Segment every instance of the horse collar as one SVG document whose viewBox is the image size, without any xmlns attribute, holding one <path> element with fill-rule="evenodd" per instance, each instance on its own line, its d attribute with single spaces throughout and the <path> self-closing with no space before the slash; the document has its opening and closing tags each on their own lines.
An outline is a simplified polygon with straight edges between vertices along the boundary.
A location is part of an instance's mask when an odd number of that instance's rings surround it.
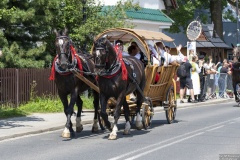
<svg viewBox="0 0 240 160">
<path fill-rule="evenodd" d="M 121 63 L 116 63 L 116 64 L 112 66 L 108 69 L 101 72 L 100 72 L 99 76 L 107 78 L 111 78 L 118 74 L 121 68 Z"/>
</svg>

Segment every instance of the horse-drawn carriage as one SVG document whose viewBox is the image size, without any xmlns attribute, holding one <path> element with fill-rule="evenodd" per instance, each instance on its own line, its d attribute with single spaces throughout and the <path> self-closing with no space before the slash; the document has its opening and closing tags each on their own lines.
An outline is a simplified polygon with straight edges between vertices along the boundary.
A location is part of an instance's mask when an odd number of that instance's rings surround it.
<svg viewBox="0 0 240 160">
<path fill-rule="evenodd" d="M 154 113 L 154 107 L 159 106 L 164 107 L 168 123 L 172 123 L 175 118 L 177 106 L 176 95 L 176 83 L 174 79 L 179 64 L 176 64 L 164 66 L 152 65 L 150 60 L 151 58 L 151 53 L 148 44 L 158 42 L 172 42 L 173 39 L 162 33 L 143 30 L 121 28 L 107 29 L 95 38 L 91 53 L 94 57 L 95 73 L 90 73 L 88 71 L 76 69 L 70 69 L 72 73 L 96 92 L 100 93 L 100 98 L 101 108 L 100 112 L 102 120 L 108 129 L 112 130 L 109 139 L 116 139 L 117 121 L 120 115 L 124 115 L 127 122 L 125 128 L 126 132 L 123 133 L 128 134 L 130 130 L 129 117 L 133 119 L 136 115 L 136 123 L 137 129 L 142 127 L 137 125 L 140 114 L 142 117 L 141 124 L 146 129 L 150 126 Z M 144 53 L 148 60 L 148 65 L 144 68 L 140 61 L 137 60 L 131 56 L 123 57 L 118 48 L 114 47 L 112 44 L 119 39 L 125 43 L 129 43 L 135 41 L 142 52 Z M 137 101 L 131 101 L 127 95 L 132 92 L 136 92 Z M 115 120 L 113 127 L 109 122 L 107 117 L 110 115 L 114 115 Z M 77 62 L 84 64 L 87 59 L 80 55 L 77 59 Z M 93 75 L 95 74 L 97 79 L 98 83 L 95 83 L 86 76 Z M 156 75 L 158 74 L 160 78 L 156 82 Z M 70 112 L 65 114 L 70 116 L 71 112 Z M 64 38 L 64 36 L 60 36 L 59 39 Z"/>
</svg>

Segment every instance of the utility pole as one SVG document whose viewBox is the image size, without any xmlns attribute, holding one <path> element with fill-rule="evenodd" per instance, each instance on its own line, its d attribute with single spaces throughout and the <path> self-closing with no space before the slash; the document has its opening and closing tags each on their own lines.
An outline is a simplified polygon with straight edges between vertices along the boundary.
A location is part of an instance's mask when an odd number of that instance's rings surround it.
<svg viewBox="0 0 240 160">
<path fill-rule="evenodd" d="M 237 45 L 239 41 L 239 18 L 238 14 L 239 16 L 238 11 L 238 0 L 236 0 L 236 8 L 237 22 Z"/>
</svg>

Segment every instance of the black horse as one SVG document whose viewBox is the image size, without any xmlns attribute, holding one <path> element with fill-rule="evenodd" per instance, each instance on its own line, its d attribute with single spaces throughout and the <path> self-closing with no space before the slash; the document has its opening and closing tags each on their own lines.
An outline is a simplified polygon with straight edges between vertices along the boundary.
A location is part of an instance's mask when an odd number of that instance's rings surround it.
<svg viewBox="0 0 240 160">
<path fill-rule="evenodd" d="M 129 56 L 122 59 L 120 51 L 117 46 L 113 47 L 109 41 L 105 38 L 100 38 L 94 42 L 93 53 L 94 60 L 95 64 L 95 72 L 98 76 L 98 83 L 100 92 L 101 114 L 107 128 L 113 132 L 109 135 L 109 139 L 116 139 L 118 130 L 117 125 L 118 120 L 120 116 L 120 110 L 122 105 L 124 108 L 124 113 L 126 121 L 125 129 L 123 134 L 128 134 L 131 128 L 129 120 L 129 108 L 128 104 L 125 96 L 135 91 L 137 99 L 137 108 L 136 112 L 137 114 L 136 123 L 136 127 L 140 129 L 142 128 L 142 124 L 140 115 L 140 111 L 142 103 L 144 99 L 142 92 L 145 86 L 145 76 L 144 67 L 143 63 L 139 60 L 132 56 Z M 114 113 L 114 124 L 112 125 L 108 120 L 108 116 L 106 112 L 107 100 L 113 96 L 117 101 Z"/>
<path fill-rule="evenodd" d="M 234 91 L 235 99 L 236 102 L 239 102 L 239 100 L 236 88 L 237 84 L 240 84 L 240 52 L 238 48 L 239 47 L 234 46 L 236 47 L 233 46 L 233 57 L 232 72 L 232 83 Z"/>
<path fill-rule="evenodd" d="M 71 70 L 77 70 L 81 73 L 86 72 L 94 72 L 94 65 L 92 57 L 90 54 L 86 54 L 80 53 L 77 54 L 72 42 L 67 33 L 67 28 L 63 31 L 59 31 L 58 33 L 55 29 L 54 31 L 56 35 L 55 45 L 57 54 L 53 62 L 52 70 L 50 80 L 54 80 L 58 90 L 58 94 L 61 100 L 64 107 L 64 112 L 67 118 L 67 122 L 66 123 L 65 128 L 61 136 L 67 138 L 74 136 L 74 131 L 72 127 L 71 117 L 74 112 L 74 106 L 76 102 L 78 108 L 76 116 L 76 132 L 80 132 L 84 129 L 81 123 L 81 118 L 82 108 L 83 102 L 80 96 L 80 94 L 90 88 L 90 87 L 83 82 L 72 73 Z M 97 121 L 98 123 L 99 95 L 97 92 L 93 91 L 94 102 L 93 102 L 95 111 L 94 114 L 94 121 L 92 129 L 92 132 L 98 132 L 98 126 Z M 84 75 L 87 79 L 96 84 L 96 80 L 94 76 Z M 68 103 L 68 95 L 70 95 L 70 103 Z"/>
</svg>

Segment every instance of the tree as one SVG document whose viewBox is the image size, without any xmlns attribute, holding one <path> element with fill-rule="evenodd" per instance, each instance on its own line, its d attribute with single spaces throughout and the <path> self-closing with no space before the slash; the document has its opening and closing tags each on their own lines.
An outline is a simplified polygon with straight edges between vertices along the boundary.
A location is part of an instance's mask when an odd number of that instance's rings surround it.
<svg viewBox="0 0 240 160">
<path fill-rule="evenodd" d="M 180 0 L 182 1 L 178 1 L 179 7 L 177 10 L 172 10 L 169 15 L 175 22 L 172 26 L 171 25 L 170 31 L 176 33 L 181 31 L 181 26 L 185 31 L 189 23 L 197 18 L 199 21 L 200 19 L 202 23 L 209 23 L 213 22 L 214 26 L 214 29 L 222 40 L 223 38 L 223 33 L 222 16 L 222 12 L 223 8 L 228 4 L 226 3 L 230 1 L 233 2 L 230 0 L 192 0 L 190 1 L 186 0 Z M 229 16 L 231 20 L 233 18 L 226 14 L 225 16 Z M 208 17 L 210 12 L 210 20 Z"/>
<path fill-rule="evenodd" d="M 49 1 L 45 0 L 20 0 L 4 0 L 0 2 L 0 29 L 1 27 L 0 36 L 0 42 L 4 41 L 5 43 L 1 43 L 3 50 L 3 54 L 1 58 L 1 63 L 0 67 L 9 67 L 24 68 L 22 67 L 41 68 L 46 67 L 50 62 L 52 58 L 51 56 L 46 56 L 46 52 L 44 48 L 46 48 L 46 43 L 45 39 L 50 31 L 51 19 L 55 19 L 53 15 L 58 13 L 58 5 L 59 0 L 53 0 Z M 9 14 L 4 14 L 4 12 L 7 13 Z"/>
<path fill-rule="evenodd" d="M 3 48 L 3 53 L 1 60 L 0 67 L 29 68 L 27 67 L 38 68 L 49 67 L 55 55 L 54 42 L 55 38 L 53 32 L 54 29 L 61 29 L 68 28 L 72 40 L 81 48 L 85 42 L 87 45 L 87 50 L 90 50 L 94 36 L 108 28 L 117 27 L 122 27 L 126 24 L 124 20 L 126 17 L 124 10 L 136 7 L 137 9 L 138 5 L 134 5 L 132 0 L 124 1 L 120 0 L 115 8 L 109 7 L 108 9 L 100 3 L 96 3 L 95 0 L 85 0 L 86 3 L 82 0 L 5 0 L 0 1 L 0 48 Z M 86 15 L 87 19 L 83 19 L 84 14 Z M 83 8 L 85 8 L 85 12 L 83 14 Z"/>
</svg>

